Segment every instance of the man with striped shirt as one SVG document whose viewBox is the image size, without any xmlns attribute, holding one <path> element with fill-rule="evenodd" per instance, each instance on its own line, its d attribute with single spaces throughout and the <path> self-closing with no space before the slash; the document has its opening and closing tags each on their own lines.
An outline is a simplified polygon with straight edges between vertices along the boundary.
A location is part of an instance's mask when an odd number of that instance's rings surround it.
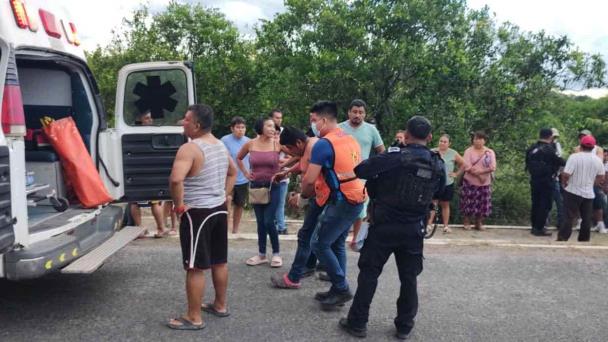
<svg viewBox="0 0 608 342">
<path fill-rule="evenodd" d="M 226 294 L 228 278 L 227 259 L 227 219 L 226 194 L 230 194 L 236 181 L 237 169 L 224 144 L 211 133 L 213 122 L 213 111 L 210 106 L 198 104 L 189 107 L 183 122 L 184 134 L 192 140 L 181 146 L 177 153 L 170 178 L 170 187 L 176 214 L 180 216 L 180 237 L 183 266 L 186 271 L 186 287 L 188 306 L 187 315 L 168 321 L 168 327 L 178 330 L 199 330 L 205 327 L 201 314 L 201 310 L 219 317 L 225 317 L 229 315 L 226 305 Z M 214 303 L 201 304 L 205 286 L 205 279 L 203 271 L 211 268 L 215 294 Z"/>
</svg>

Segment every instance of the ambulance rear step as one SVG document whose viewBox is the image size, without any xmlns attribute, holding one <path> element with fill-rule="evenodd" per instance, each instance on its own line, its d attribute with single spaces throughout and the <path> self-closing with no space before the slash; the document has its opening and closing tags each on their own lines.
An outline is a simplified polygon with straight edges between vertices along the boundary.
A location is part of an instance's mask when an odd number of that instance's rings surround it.
<svg viewBox="0 0 608 342">
<path fill-rule="evenodd" d="M 143 232 L 145 228 L 136 226 L 127 226 L 117 232 L 109 239 L 90 252 L 78 259 L 61 270 L 62 273 L 75 274 L 88 274 L 93 272 L 102 266 L 103 262 L 112 255 L 137 237 Z"/>
</svg>

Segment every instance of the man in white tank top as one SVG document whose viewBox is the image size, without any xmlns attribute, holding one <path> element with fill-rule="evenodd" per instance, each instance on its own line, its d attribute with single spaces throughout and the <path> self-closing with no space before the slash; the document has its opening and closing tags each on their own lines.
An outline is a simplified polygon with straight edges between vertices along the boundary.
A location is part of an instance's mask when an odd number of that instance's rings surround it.
<svg viewBox="0 0 608 342">
<path fill-rule="evenodd" d="M 180 216 L 180 238 L 183 266 L 186 271 L 186 285 L 188 308 L 186 315 L 168 321 L 167 327 L 178 330 L 199 330 L 205 327 L 201 314 L 201 310 L 219 317 L 225 317 L 229 315 L 226 304 L 226 294 L 228 277 L 227 260 L 227 219 L 226 194 L 231 192 L 235 183 L 237 174 L 236 167 L 223 143 L 211 133 L 213 122 L 213 111 L 210 106 L 198 104 L 189 107 L 183 122 L 184 132 L 192 141 L 181 146 L 177 153 L 170 178 L 170 188 L 176 214 Z M 204 270 L 211 269 L 215 292 L 215 299 L 213 303 L 201 304 L 205 286 Z"/>
</svg>

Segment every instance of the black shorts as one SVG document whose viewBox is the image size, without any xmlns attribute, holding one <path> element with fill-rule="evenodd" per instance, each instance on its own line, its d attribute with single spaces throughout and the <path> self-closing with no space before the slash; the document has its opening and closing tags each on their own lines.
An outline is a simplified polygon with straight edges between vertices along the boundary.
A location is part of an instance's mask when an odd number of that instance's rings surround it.
<svg viewBox="0 0 608 342">
<path fill-rule="evenodd" d="M 445 202 L 449 202 L 452 200 L 454 193 L 454 184 L 446 185 L 443 191 L 436 194 L 434 199 Z"/>
<path fill-rule="evenodd" d="M 248 191 L 249 185 L 250 184 L 246 183 L 245 184 L 237 185 L 234 186 L 232 194 L 232 203 L 235 205 L 239 207 L 243 207 L 246 205 L 248 198 Z"/>
<path fill-rule="evenodd" d="M 182 215 L 180 226 L 180 240 L 182 252 L 183 265 L 185 269 L 196 269 L 203 270 L 208 269 L 212 266 L 227 263 L 227 248 L 228 244 L 227 235 L 227 221 L 226 204 L 210 209 L 202 209 L 192 208 Z M 203 226 L 200 225 L 207 219 Z"/>
</svg>

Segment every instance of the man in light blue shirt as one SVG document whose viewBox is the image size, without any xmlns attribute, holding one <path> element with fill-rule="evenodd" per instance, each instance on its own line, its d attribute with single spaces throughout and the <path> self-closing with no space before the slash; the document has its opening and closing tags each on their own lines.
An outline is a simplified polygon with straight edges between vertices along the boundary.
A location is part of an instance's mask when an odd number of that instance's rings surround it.
<svg viewBox="0 0 608 342">
<path fill-rule="evenodd" d="M 385 147 L 379 132 L 375 126 L 364 121 L 366 114 L 367 104 L 362 100 L 356 99 L 351 102 L 349 107 L 347 120 L 338 125 L 345 132 L 353 136 L 359 144 L 361 149 L 361 160 L 363 161 L 369 158 L 372 148 L 377 153 L 381 153 L 385 151 Z M 358 218 L 353 224 L 353 237 L 351 241 L 351 248 L 355 248 L 356 244 L 356 238 L 362 224 L 362 220 L 367 216 L 367 206 L 368 202 L 367 200 Z"/>
<path fill-rule="evenodd" d="M 242 215 L 242 214 L 248 198 L 248 191 L 249 181 L 239 169 L 238 170 L 237 178 L 232 195 L 227 196 L 227 203 L 232 201 L 233 205 L 232 211 L 230 209 L 230 205 L 227 206 L 232 213 L 233 221 L 232 233 L 237 235 Z M 232 158 L 236 162 L 236 157 L 242 146 L 250 140 L 249 138 L 245 136 L 246 128 L 246 124 L 244 118 L 237 116 L 231 119 L 230 128 L 232 133 L 222 137 L 221 140 L 228 150 Z M 249 161 L 248 156 L 243 161 L 245 164 L 246 168 L 249 168 Z"/>
</svg>

